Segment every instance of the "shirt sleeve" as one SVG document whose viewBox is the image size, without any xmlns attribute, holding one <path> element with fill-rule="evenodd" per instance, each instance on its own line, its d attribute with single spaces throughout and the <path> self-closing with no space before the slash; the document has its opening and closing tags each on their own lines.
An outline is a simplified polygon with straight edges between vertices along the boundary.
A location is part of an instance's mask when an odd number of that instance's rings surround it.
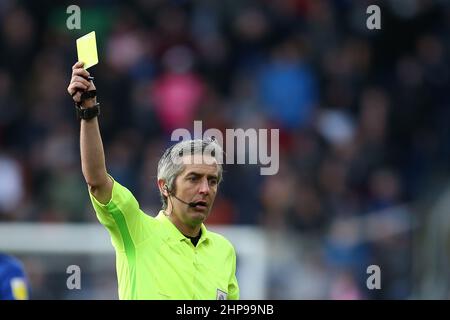
<svg viewBox="0 0 450 320">
<path fill-rule="evenodd" d="M 118 250 L 123 251 L 131 246 L 135 246 L 146 239 L 155 229 L 157 223 L 154 218 L 146 214 L 140 209 L 138 201 L 128 189 L 113 179 L 112 197 L 107 204 L 102 204 L 90 193 L 90 198 L 98 219 L 106 228 L 110 234 L 113 246 Z"/>
<path fill-rule="evenodd" d="M 228 286 L 228 300 L 239 300 L 239 288 L 236 276 L 236 254 L 234 248 L 232 248 L 232 269 Z"/>
<path fill-rule="evenodd" d="M 29 287 L 27 279 L 25 273 L 20 265 L 11 264 L 4 273 L 0 282 L 0 300 L 29 300 Z"/>
</svg>

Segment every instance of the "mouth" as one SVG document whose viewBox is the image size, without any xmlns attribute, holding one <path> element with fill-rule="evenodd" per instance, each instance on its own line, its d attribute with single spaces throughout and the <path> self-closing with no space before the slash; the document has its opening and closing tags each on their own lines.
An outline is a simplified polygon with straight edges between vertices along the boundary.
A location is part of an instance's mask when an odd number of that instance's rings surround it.
<svg viewBox="0 0 450 320">
<path fill-rule="evenodd" d="M 194 209 L 206 210 L 208 207 L 207 202 L 205 201 L 196 201 L 195 204 Z"/>
</svg>

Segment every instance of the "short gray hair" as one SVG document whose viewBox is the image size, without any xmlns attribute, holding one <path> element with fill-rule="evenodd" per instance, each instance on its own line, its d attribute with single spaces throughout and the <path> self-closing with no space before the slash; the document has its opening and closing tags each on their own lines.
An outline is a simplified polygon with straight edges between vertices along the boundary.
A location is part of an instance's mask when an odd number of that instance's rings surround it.
<svg viewBox="0 0 450 320">
<path fill-rule="evenodd" d="M 157 172 L 157 180 L 161 179 L 165 181 L 165 183 L 169 189 L 169 192 L 175 192 L 175 181 L 178 176 L 185 168 L 185 164 L 180 161 L 181 158 L 186 155 L 203 155 L 206 149 L 207 150 L 211 151 L 205 154 L 210 155 L 216 159 L 218 168 L 218 185 L 222 180 L 223 169 L 222 164 L 223 150 L 216 140 L 208 138 L 206 139 L 186 140 L 178 143 L 166 149 L 160 160 L 159 160 Z M 167 197 L 160 191 L 163 211 L 167 208 Z"/>
</svg>

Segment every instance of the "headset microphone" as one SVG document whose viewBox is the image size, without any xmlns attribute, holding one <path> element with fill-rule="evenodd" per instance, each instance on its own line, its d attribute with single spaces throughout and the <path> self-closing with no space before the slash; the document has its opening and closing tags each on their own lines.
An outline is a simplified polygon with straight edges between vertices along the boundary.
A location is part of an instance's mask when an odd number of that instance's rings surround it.
<svg viewBox="0 0 450 320">
<path fill-rule="evenodd" d="M 196 203 L 194 202 L 187 202 L 182 200 L 170 192 L 167 185 L 164 186 L 166 187 L 164 187 L 166 191 L 176 199 L 181 202 L 189 206 L 190 207 L 196 207 Z"/>
<path fill-rule="evenodd" d="M 173 197 L 179 201 L 189 206 L 190 207 L 196 207 L 196 203 L 194 202 L 186 202 L 180 199 L 173 194 L 172 195 Z"/>
</svg>

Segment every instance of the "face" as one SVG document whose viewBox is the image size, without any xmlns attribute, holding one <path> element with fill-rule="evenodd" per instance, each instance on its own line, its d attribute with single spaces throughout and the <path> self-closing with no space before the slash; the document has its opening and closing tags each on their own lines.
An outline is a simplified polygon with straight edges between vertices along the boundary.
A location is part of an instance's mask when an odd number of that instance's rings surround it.
<svg viewBox="0 0 450 320">
<path fill-rule="evenodd" d="M 171 198 L 173 207 L 173 211 L 176 216 L 182 223 L 193 227 L 201 224 L 206 219 L 209 214 L 216 196 L 218 184 L 218 167 L 214 158 L 200 155 L 187 156 L 182 159 L 185 166 L 184 170 L 178 176 L 175 181 L 175 196 L 186 202 L 194 202 L 198 205 L 191 207 L 172 197 Z"/>
</svg>

